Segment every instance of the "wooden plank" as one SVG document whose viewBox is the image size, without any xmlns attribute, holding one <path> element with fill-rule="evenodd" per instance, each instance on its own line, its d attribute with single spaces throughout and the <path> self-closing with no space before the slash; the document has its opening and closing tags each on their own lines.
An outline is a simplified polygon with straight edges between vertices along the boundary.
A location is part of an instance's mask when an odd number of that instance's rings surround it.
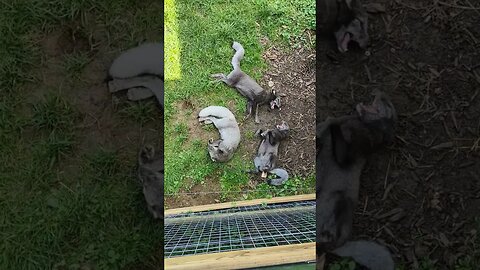
<svg viewBox="0 0 480 270">
<path fill-rule="evenodd" d="M 315 261 L 315 247 L 316 243 L 311 243 L 299 244 L 260 248 L 227 252 L 176 257 L 176 258 L 165 259 L 165 269 L 170 270 L 186 270 L 193 269 L 197 270 L 206 269 L 210 270 L 217 269 L 242 269 L 256 267 L 272 266 L 277 265 Z"/>
<path fill-rule="evenodd" d="M 256 205 L 266 203 L 266 204 L 281 203 L 310 200 L 315 200 L 317 194 L 303 194 L 305 195 L 300 195 L 281 197 L 277 197 L 269 199 L 261 199 L 242 201 L 231 202 L 214 204 L 194 206 L 190 207 L 178 208 L 166 210 L 164 212 L 165 216 L 170 215 L 183 213 L 188 212 L 196 212 L 205 211 L 226 209 L 234 207 Z"/>
</svg>

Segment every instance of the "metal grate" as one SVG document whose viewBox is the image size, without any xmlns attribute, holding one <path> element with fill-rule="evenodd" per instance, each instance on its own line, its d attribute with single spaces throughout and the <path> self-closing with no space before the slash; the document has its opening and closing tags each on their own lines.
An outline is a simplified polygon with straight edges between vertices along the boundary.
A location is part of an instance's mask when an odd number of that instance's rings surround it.
<svg viewBox="0 0 480 270">
<path fill-rule="evenodd" d="M 201 216 L 214 215 L 228 213 L 232 213 L 252 211 L 258 211 L 272 209 L 282 209 L 295 207 L 306 206 L 310 206 L 315 207 L 315 201 L 300 201 L 296 202 L 283 203 L 271 204 L 263 204 L 247 206 L 235 207 L 230 208 L 226 209 L 194 212 L 169 215 L 167 215 L 166 218 L 175 218 L 184 217 Z"/>
<path fill-rule="evenodd" d="M 165 216 L 165 257 L 169 258 L 179 256 L 221 252 L 273 246 L 307 243 L 315 241 L 315 201 L 305 201 L 301 202 L 235 207 L 229 209 Z"/>
</svg>

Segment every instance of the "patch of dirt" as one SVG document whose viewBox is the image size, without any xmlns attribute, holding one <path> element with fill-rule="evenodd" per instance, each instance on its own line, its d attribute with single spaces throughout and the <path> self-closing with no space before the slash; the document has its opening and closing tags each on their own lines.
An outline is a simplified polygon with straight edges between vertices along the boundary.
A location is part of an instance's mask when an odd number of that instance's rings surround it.
<svg viewBox="0 0 480 270">
<path fill-rule="evenodd" d="M 389 147 L 371 157 L 361 178 L 360 200 L 355 216 L 353 238 L 375 239 L 386 244 L 394 254 L 396 262 L 405 264 L 407 269 L 418 269 L 421 259 L 428 257 L 436 262 L 437 269 L 452 269 L 457 258 L 473 253 L 471 243 L 475 233 L 474 218 L 478 216 L 480 192 L 480 158 L 478 144 L 480 136 L 480 71 L 479 66 L 480 17 L 478 11 L 470 8 L 469 1 L 447 1 L 443 3 L 431 1 L 407 1 L 365 0 L 364 3 L 383 3 L 386 7 L 386 13 L 369 15 L 371 41 L 370 56 L 359 50 L 352 50 L 345 54 L 331 53 L 334 46 L 330 38 L 318 39 L 318 65 L 317 118 L 320 122 L 328 116 L 338 116 L 352 112 L 355 104 L 372 100 L 371 91 L 377 88 L 389 94 L 399 114 L 395 142 Z"/>
<path fill-rule="evenodd" d="M 195 134 L 194 138 L 190 135 L 185 143 L 186 144 L 190 143 L 192 139 L 198 139 L 206 143 L 212 137 L 210 133 L 204 131 L 202 126 L 199 122 L 197 118 L 198 113 L 202 108 L 195 104 L 189 100 L 183 100 L 178 102 L 175 106 L 177 114 L 174 115 L 172 122 L 175 125 L 183 123 L 187 126 L 188 130 L 188 134 Z M 218 132 L 216 132 L 214 139 L 219 138 Z M 208 125 L 213 128 L 213 125 Z"/>
<path fill-rule="evenodd" d="M 82 165 L 77 163 L 82 160 L 83 155 L 92 153 L 102 148 L 117 151 L 118 155 L 125 159 L 127 164 L 131 164 L 132 168 L 136 167 L 137 153 L 143 143 L 150 143 L 163 150 L 163 110 L 155 106 L 156 99 L 152 98 L 152 104 L 155 108 L 152 118 L 158 120 L 146 122 L 143 126 L 133 119 L 120 116 L 120 110 L 131 102 L 126 100 L 126 93 L 122 92 L 114 95 L 110 93 L 104 80 L 109 66 L 114 57 L 121 52 L 117 51 L 114 55 L 108 49 L 92 46 L 93 39 L 86 34 L 86 30 L 74 23 L 54 30 L 46 36 L 40 37 L 38 41 L 46 57 L 39 68 L 34 71 L 38 80 L 35 85 L 27 85 L 26 87 L 29 91 L 28 103 L 34 104 L 42 100 L 44 96 L 52 92 L 60 95 L 69 101 L 79 114 L 80 119 L 75 128 L 75 144 L 72 155 L 60 166 L 67 172 L 78 172 Z M 77 78 L 67 76 L 62 65 L 65 55 L 79 50 L 85 51 L 92 59 Z"/>
<path fill-rule="evenodd" d="M 268 111 L 268 106 L 260 106 L 259 115 L 260 124 L 255 124 L 253 116 L 242 123 L 241 130 L 255 133 L 260 128 L 264 130 L 273 128 L 284 121 L 289 125 L 290 131 L 289 138 L 281 142 L 279 149 L 279 159 L 276 167 L 285 168 L 291 176 L 305 177 L 315 172 L 315 62 L 316 56 L 314 51 L 306 48 L 301 48 L 288 53 L 282 51 L 278 48 L 271 46 L 265 52 L 263 56 L 269 67 L 259 84 L 269 91 L 275 90 L 281 97 L 281 110 Z M 260 141 L 259 137 L 252 140 L 244 140 L 248 151 L 251 155 L 252 165 Z M 260 180 L 260 176 L 254 174 L 253 178 Z"/>
<path fill-rule="evenodd" d="M 41 43 L 44 50 L 45 55 L 48 57 L 53 57 L 80 51 L 86 51 L 92 53 L 93 44 L 95 43 L 93 37 L 88 36 L 86 29 L 79 24 L 74 22 L 64 26 L 60 29 L 58 29 L 49 34 Z"/>
<path fill-rule="evenodd" d="M 165 203 L 166 209 L 171 209 L 191 206 L 213 204 L 221 202 L 220 196 L 221 190 L 218 179 L 210 177 L 205 179 L 203 183 L 194 185 L 190 188 L 185 188 L 180 190 L 178 196 L 165 196 Z"/>
<path fill-rule="evenodd" d="M 268 106 L 260 106 L 259 111 L 260 124 L 255 124 L 253 115 L 249 119 L 243 120 L 245 114 L 235 115 L 240 127 L 242 139 L 236 154 L 241 151 L 246 161 L 251 164 L 253 170 L 253 160 L 256 154 L 260 139 L 252 136 L 259 128 L 264 129 L 273 128 L 284 121 L 288 124 L 291 130 L 288 138 L 280 144 L 277 167 L 286 169 L 292 178 L 296 176 L 305 177 L 313 174 L 315 170 L 315 60 L 315 51 L 304 48 L 287 53 L 267 43 L 268 48 L 262 56 L 270 67 L 258 83 L 268 91 L 275 90 L 282 96 L 282 106 L 281 110 L 268 111 Z M 206 180 L 212 183 L 208 185 L 193 185 L 192 189 L 187 189 L 176 197 L 166 196 L 165 205 L 172 208 L 215 203 L 221 201 L 221 191 L 217 181 Z M 189 134 L 195 134 L 195 139 L 199 138 L 206 143 L 212 136 L 210 132 L 206 132 L 198 122 L 196 115 L 201 109 L 195 102 L 182 101 L 175 105 L 179 113 L 171 122 L 176 123 L 183 122 L 187 124 Z M 249 187 L 252 188 L 263 180 L 259 175 L 251 175 Z M 234 100 L 227 103 L 226 107 L 233 111 L 235 107 Z M 219 187 L 213 191 L 219 193 L 204 193 L 212 191 L 212 187 Z M 218 138 L 218 133 L 215 129 L 214 139 Z M 188 111 L 194 112 L 190 116 Z"/>
</svg>

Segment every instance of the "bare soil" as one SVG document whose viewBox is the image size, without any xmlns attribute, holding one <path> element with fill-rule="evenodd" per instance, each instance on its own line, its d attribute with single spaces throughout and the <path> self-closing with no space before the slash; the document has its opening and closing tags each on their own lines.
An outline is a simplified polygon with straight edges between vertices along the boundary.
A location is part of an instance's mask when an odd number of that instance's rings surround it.
<svg viewBox="0 0 480 270">
<path fill-rule="evenodd" d="M 268 91 L 275 90 L 277 94 L 281 96 L 281 109 L 268 112 L 268 106 L 262 106 L 259 111 L 260 124 L 255 124 L 252 118 L 242 122 L 241 129 L 255 132 L 260 128 L 264 130 L 272 128 L 284 121 L 289 125 L 290 131 L 289 138 L 281 142 L 279 150 L 279 158 L 277 166 L 285 168 L 289 174 L 304 177 L 312 174 L 315 169 L 315 64 L 316 55 L 314 51 L 306 48 L 301 48 L 287 53 L 274 46 L 270 46 L 262 56 L 270 67 L 259 83 Z M 251 155 L 252 163 L 258 147 L 260 140 L 256 138 L 245 142 L 248 146 L 248 151 Z M 257 175 L 252 178 L 259 178 Z"/>
<path fill-rule="evenodd" d="M 422 259 L 429 257 L 439 269 L 452 269 L 457 259 L 475 251 L 472 243 L 476 234 L 474 218 L 478 217 L 480 206 L 480 157 L 479 153 L 480 131 L 480 49 L 480 10 L 471 8 L 474 1 L 407 1 L 367 0 L 363 4 L 379 3 L 387 8 L 385 13 L 369 14 L 371 40 L 370 55 L 366 56 L 363 51 L 354 48 L 343 55 L 334 52 L 334 40 L 328 37 L 318 38 L 317 98 L 317 118 L 320 122 L 328 116 L 338 116 L 352 112 L 355 105 L 360 102 L 370 102 L 372 89 L 379 89 L 390 95 L 399 115 L 395 142 L 389 147 L 371 157 L 362 175 L 359 204 L 354 221 L 354 238 L 375 239 L 386 244 L 394 254 L 396 262 L 405 264 L 407 269 L 418 269 Z"/>
</svg>

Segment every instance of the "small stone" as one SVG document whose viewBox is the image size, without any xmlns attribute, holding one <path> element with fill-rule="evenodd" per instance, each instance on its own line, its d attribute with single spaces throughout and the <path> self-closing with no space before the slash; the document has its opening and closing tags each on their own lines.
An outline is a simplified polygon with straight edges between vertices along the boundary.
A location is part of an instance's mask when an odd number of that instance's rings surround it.
<svg viewBox="0 0 480 270">
<path fill-rule="evenodd" d="M 269 81 L 268 84 L 269 87 L 273 87 L 274 83 L 273 81 Z"/>
</svg>

